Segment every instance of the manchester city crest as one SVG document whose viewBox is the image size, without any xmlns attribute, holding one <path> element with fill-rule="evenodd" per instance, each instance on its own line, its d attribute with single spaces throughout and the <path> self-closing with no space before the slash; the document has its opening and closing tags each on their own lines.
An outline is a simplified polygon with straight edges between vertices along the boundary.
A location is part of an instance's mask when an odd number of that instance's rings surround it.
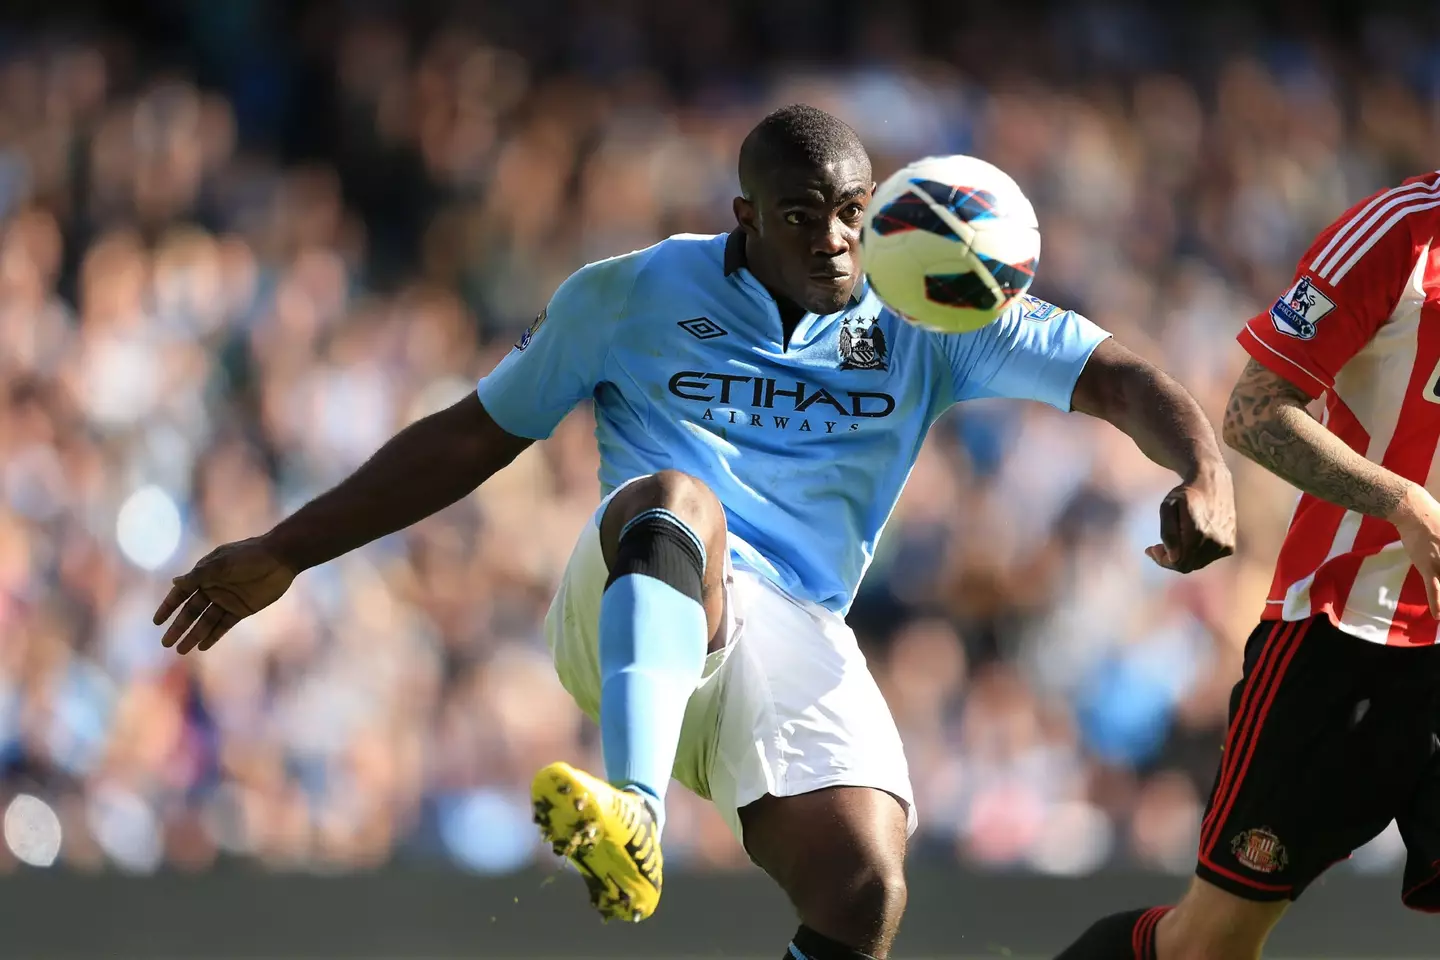
<svg viewBox="0 0 1440 960">
<path fill-rule="evenodd" d="M 888 355 L 887 345 L 883 332 L 875 318 L 851 317 L 843 321 L 838 343 L 840 369 L 867 370 L 886 370 Z"/>
</svg>

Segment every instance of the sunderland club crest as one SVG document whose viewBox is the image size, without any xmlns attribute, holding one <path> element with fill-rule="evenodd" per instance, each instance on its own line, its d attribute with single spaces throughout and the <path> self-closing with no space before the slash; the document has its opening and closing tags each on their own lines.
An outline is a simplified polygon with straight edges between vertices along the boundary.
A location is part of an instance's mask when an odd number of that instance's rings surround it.
<svg viewBox="0 0 1440 960">
<path fill-rule="evenodd" d="M 888 355 L 887 345 L 883 332 L 875 318 L 850 317 L 843 321 L 838 344 L 841 369 L 866 370 L 886 370 Z"/>
<path fill-rule="evenodd" d="M 1241 864 L 1254 871 L 1267 874 L 1283 870 L 1288 865 L 1289 859 L 1288 852 L 1274 832 L 1268 828 L 1259 828 L 1242 832 L 1233 839 L 1231 845 L 1232 853 Z"/>
</svg>

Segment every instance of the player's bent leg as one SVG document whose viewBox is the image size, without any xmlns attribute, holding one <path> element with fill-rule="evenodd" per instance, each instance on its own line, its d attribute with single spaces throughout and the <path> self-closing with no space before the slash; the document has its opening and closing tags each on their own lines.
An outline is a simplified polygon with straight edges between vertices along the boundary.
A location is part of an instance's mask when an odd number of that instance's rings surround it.
<svg viewBox="0 0 1440 960">
<path fill-rule="evenodd" d="M 687 702 L 701 675 L 710 639 L 720 634 L 724 599 L 721 583 L 726 546 L 723 508 L 704 482 L 676 471 L 663 471 L 628 484 L 611 499 L 600 522 L 601 545 L 609 573 L 601 605 L 599 631 L 601 686 L 600 721 L 607 780 L 643 794 L 658 822 L 663 819 L 665 789 L 670 780 Z"/>
<path fill-rule="evenodd" d="M 1268 936 L 1291 903 L 1287 900 L 1255 901 L 1243 899 L 1196 876 L 1181 901 L 1158 921 L 1154 934 L 1156 960 L 1258 960 Z"/>
<path fill-rule="evenodd" d="M 1118 914 L 1100 921 L 1060 957 L 1064 960 L 1227 960 L 1259 957 L 1268 935 L 1286 909 L 1324 871 L 1378 834 L 1395 815 L 1397 799 L 1410 793 L 1430 743 L 1430 728 L 1417 721 L 1410 699 L 1392 690 L 1389 650 L 1340 634 L 1323 615 L 1300 622 L 1263 622 L 1247 642 L 1244 677 L 1233 689 L 1225 747 L 1201 830 L 1195 881 L 1176 908 Z"/>
<path fill-rule="evenodd" d="M 531 784 L 535 818 L 556 853 L 570 859 L 586 879 L 593 903 L 606 919 L 643 920 L 657 908 L 662 886 L 663 860 L 660 847 L 665 793 L 673 768 L 687 704 L 702 674 L 709 639 L 719 634 L 724 611 L 721 581 L 726 547 L 723 509 L 704 483 L 677 472 L 666 471 L 631 482 L 609 498 L 599 523 L 600 543 L 608 574 L 598 611 L 599 713 L 605 768 L 604 781 L 559 762 L 543 769 Z"/>
<path fill-rule="evenodd" d="M 802 925 L 786 956 L 791 960 L 856 960 L 887 957 L 908 899 L 903 869 L 907 843 L 907 813 L 901 802 L 887 792 L 865 787 L 835 787 L 789 797 L 767 796 L 739 810 L 748 854 L 783 888 L 797 910 Z"/>
<path fill-rule="evenodd" d="M 1217 887 L 1198 876 L 1177 906 L 1133 910 L 1105 917 L 1090 927 L 1077 941 L 1058 956 L 1055 960 L 1258 960 L 1268 936 L 1289 905 L 1289 901 L 1249 901 Z"/>
</svg>

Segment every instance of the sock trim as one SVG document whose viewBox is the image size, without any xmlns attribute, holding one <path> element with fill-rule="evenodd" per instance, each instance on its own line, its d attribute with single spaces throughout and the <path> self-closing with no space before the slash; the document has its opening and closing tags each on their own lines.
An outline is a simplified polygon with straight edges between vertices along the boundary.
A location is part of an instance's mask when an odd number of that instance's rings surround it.
<svg viewBox="0 0 1440 960">
<path fill-rule="evenodd" d="M 798 960 L 837 960 L 842 957 L 846 960 L 875 960 L 870 956 L 822 934 L 807 926 L 802 924 L 792 940 L 789 948 L 792 957 Z"/>
<path fill-rule="evenodd" d="M 638 795 L 644 801 L 650 804 L 660 803 L 660 799 L 650 787 L 638 781 L 629 780 L 614 784 L 624 791 Z"/>
<path fill-rule="evenodd" d="M 1149 909 L 1137 920 L 1132 935 L 1132 947 L 1136 960 L 1155 960 L 1155 934 L 1159 921 L 1172 909 L 1166 905 Z"/>
<path fill-rule="evenodd" d="M 695 548 L 699 557 L 702 579 L 705 571 L 708 558 L 703 541 L 693 529 L 670 510 L 659 506 L 641 511 L 623 525 L 616 542 L 622 541 L 635 526 L 643 521 L 654 520 L 670 524 L 684 534 Z"/>
</svg>

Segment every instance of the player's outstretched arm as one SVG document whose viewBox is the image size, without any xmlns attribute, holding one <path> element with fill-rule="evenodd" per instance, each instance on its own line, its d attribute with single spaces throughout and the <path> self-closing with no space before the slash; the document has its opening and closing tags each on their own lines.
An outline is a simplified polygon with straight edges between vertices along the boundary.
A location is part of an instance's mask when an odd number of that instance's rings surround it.
<svg viewBox="0 0 1440 960">
<path fill-rule="evenodd" d="M 533 441 L 508 434 L 496 424 L 474 393 L 450 407 L 417 421 L 394 436 L 351 476 L 260 536 L 220 546 L 179 577 L 157 610 L 153 621 L 159 626 L 175 615 L 161 642 L 183 654 L 195 648 L 207 650 L 239 621 L 273 603 L 286 591 L 296 574 L 410 525 L 458 501 L 510 462 Z"/>
<path fill-rule="evenodd" d="M 1371 461 L 1353 449 L 1308 413 L 1310 395 L 1253 359 L 1248 362 L 1229 398 L 1222 429 L 1226 443 L 1248 458 L 1307 493 L 1350 510 L 1390 521 L 1398 530 L 1411 559 L 1423 577 L 1432 614 L 1440 618 L 1440 505 L 1423 487 Z"/>
<path fill-rule="evenodd" d="M 1108 421 L 1131 437 L 1149 459 L 1177 473 L 1182 481 L 1164 500 L 1161 507 L 1161 543 L 1148 548 L 1147 554 L 1160 565 L 1183 573 L 1197 570 L 1234 552 L 1236 527 L 1233 485 L 1212 426 L 1195 399 L 1173 378 L 1110 338 L 1095 348 L 1074 386 L 1071 409 Z"/>
</svg>

